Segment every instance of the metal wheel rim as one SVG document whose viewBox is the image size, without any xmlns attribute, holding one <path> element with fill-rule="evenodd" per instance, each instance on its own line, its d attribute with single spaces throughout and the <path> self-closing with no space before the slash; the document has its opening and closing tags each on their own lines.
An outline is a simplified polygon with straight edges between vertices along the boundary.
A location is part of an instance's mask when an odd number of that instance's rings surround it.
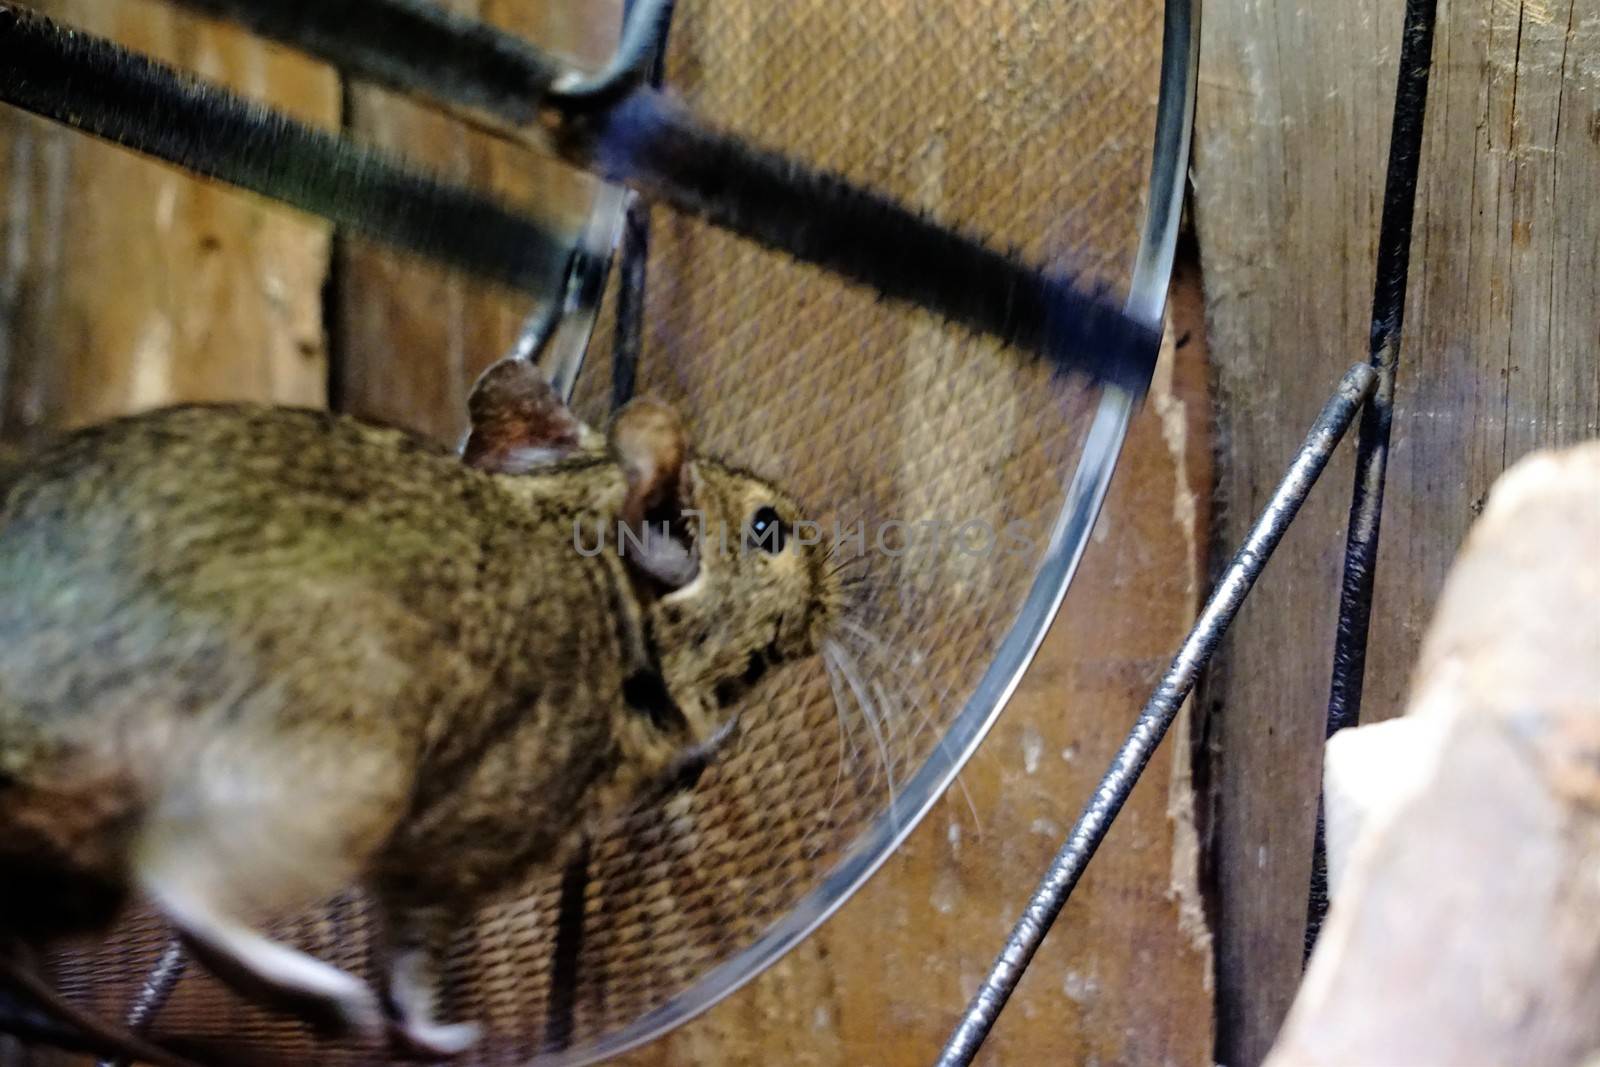
<svg viewBox="0 0 1600 1067">
<path fill-rule="evenodd" d="M 1007 704 L 1055 618 L 1088 543 L 1122 448 L 1137 398 L 1124 390 L 1107 388 L 1102 395 L 1037 574 L 1016 619 L 973 694 L 917 773 L 828 875 L 762 936 L 700 977 L 692 986 L 622 1029 L 588 1045 L 531 1060 L 539 1067 L 579 1067 L 617 1056 L 661 1036 L 710 1009 L 773 965 L 837 911 L 880 867 L 917 826 L 971 758 Z M 1150 195 L 1126 306 L 1129 313 L 1154 324 L 1163 320 L 1174 258 L 1189 153 L 1199 41 L 1199 0 L 1167 0 L 1164 6 L 1161 69 L 1149 189 Z"/>
</svg>

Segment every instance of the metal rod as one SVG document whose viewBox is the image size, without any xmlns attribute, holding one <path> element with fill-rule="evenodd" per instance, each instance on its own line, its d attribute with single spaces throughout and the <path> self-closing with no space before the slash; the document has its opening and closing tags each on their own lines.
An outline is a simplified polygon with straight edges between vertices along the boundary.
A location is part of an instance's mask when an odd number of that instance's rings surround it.
<svg viewBox="0 0 1600 1067">
<path fill-rule="evenodd" d="M 646 204 L 636 198 L 631 200 L 626 210 L 618 286 L 616 321 L 612 355 L 612 409 L 619 409 L 633 397 L 637 383 L 637 371 L 643 348 L 643 324 L 648 267 L 649 239 L 649 210 Z"/>
<path fill-rule="evenodd" d="M 548 60 L 494 28 L 444 13 L 429 16 L 412 0 L 343 0 L 332 6 L 303 0 L 177 0 L 209 14 L 228 18 L 339 66 L 460 113 L 514 140 L 553 145 L 566 161 L 746 238 L 871 287 L 883 295 L 931 309 L 951 321 L 1037 354 L 1063 373 L 1075 373 L 1143 396 L 1159 349 L 1160 325 L 1131 316 L 1105 291 L 1082 289 L 1065 273 L 1043 271 L 843 178 L 719 133 L 656 90 L 638 86 L 604 109 L 561 111 L 549 93 Z M 427 22 L 438 49 L 374 56 L 369 25 Z M 525 98 L 508 96 L 519 57 L 526 58 Z M 537 109 L 542 123 L 529 122 Z"/>
<path fill-rule="evenodd" d="M 650 237 L 650 215 L 648 205 L 631 193 L 625 212 L 621 246 L 616 320 L 612 356 L 612 409 L 618 409 L 631 400 L 636 390 L 637 370 L 643 348 L 643 333 Z M 664 80 L 667 42 L 672 8 L 669 2 L 654 24 L 657 35 L 648 76 L 648 85 L 657 89 Z M 625 18 L 633 17 L 636 0 L 625 0 L 624 9 Z"/>
<path fill-rule="evenodd" d="M 1374 387 L 1377 371 L 1365 362 L 1350 368 L 1321 412 L 1294 461 L 1209 598 L 1196 623 L 1155 690 L 1029 902 L 988 975 L 937 1061 L 939 1067 L 959 1067 L 970 1064 L 1039 946 L 1073 890 L 1213 652 L 1337 446 Z"/>
<path fill-rule="evenodd" d="M 63 27 L 27 9 L 0 2 L 0 100 L 210 178 L 219 179 L 330 220 L 399 247 L 544 297 L 558 290 L 567 273 L 574 238 L 468 190 L 410 171 L 396 162 L 164 66 L 103 39 Z"/>
<path fill-rule="evenodd" d="M 570 400 L 587 353 L 589 343 L 604 295 L 614 253 L 619 243 L 626 212 L 626 203 L 632 194 L 618 186 L 605 184 L 597 191 L 587 224 L 574 252 L 570 275 L 564 291 L 555 331 L 538 360 L 541 371 L 565 402 Z"/>
<path fill-rule="evenodd" d="M 46 1045 L 65 1051 L 91 1055 L 100 1050 L 99 1045 L 76 1028 L 63 1023 L 33 1005 L 14 998 L 9 993 L 0 991 L 0 1037 L 13 1037 L 24 1044 Z"/>
<path fill-rule="evenodd" d="M 1349 516 L 1325 736 L 1359 723 L 1393 411 L 1393 401 L 1400 350 L 1437 0 L 1407 0 L 1379 239 L 1369 358 L 1378 376 L 1374 397 L 1364 412 L 1357 434 L 1356 476 Z M 1307 959 L 1315 944 L 1328 907 L 1324 817 L 1319 789 L 1304 946 Z"/>
<path fill-rule="evenodd" d="M 564 108 L 608 106 L 643 82 L 659 85 L 659 76 L 652 77 L 652 72 L 659 69 L 659 56 L 673 12 L 674 0 L 626 0 L 624 7 L 624 31 L 616 53 L 605 69 L 593 76 L 570 74 L 557 79 L 548 91 L 553 103 Z"/>
<path fill-rule="evenodd" d="M 186 971 L 187 959 L 180 941 L 174 937 L 168 943 L 147 974 L 138 994 L 126 1017 L 127 1028 L 133 1033 L 142 1035 L 147 1031 L 156 1016 L 165 1005 Z M 124 1057 L 102 1059 L 97 1067 L 128 1067 L 129 1061 Z"/>
<path fill-rule="evenodd" d="M 596 192 L 586 227 L 572 258 L 570 273 L 559 301 L 538 307 L 527 317 L 507 358 L 537 361 L 541 372 L 568 403 L 587 352 L 615 253 L 620 249 L 622 260 L 612 366 L 614 394 L 618 380 L 625 379 L 630 397 L 638 347 L 643 281 L 643 247 L 638 244 L 640 219 L 646 217 L 635 193 L 607 183 Z M 615 78 L 619 70 L 647 64 L 646 74 L 654 85 L 660 81 L 665 38 L 673 6 L 670 0 L 645 0 L 641 4 L 625 3 L 622 42 L 610 67 Z M 601 78 L 588 89 L 581 87 L 573 91 L 604 95 L 610 91 Z M 656 50 L 640 56 L 641 37 L 646 31 Z"/>
</svg>

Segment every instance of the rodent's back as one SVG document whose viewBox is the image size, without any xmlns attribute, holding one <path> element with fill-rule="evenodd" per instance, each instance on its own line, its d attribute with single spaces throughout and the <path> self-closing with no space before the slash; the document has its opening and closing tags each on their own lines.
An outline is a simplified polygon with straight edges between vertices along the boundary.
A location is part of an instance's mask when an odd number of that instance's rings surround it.
<svg viewBox="0 0 1600 1067">
<path fill-rule="evenodd" d="M 47 450 L 12 486 L 0 521 L 0 691 L 68 713 L 93 706 L 101 684 L 137 666 L 143 675 L 166 674 L 190 687 L 224 683 L 230 665 L 217 658 L 259 641 L 287 659 L 361 637 L 340 627 L 361 628 L 377 597 L 416 620 L 450 620 L 486 565 L 483 530 L 520 522 L 490 480 L 461 469 L 450 455 L 414 437 L 315 411 L 197 405 L 128 418 L 74 433 Z M 50 673 L 76 679 L 81 693 L 47 687 Z"/>
<path fill-rule="evenodd" d="M 26 844 L 28 813 L 76 805 L 85 813 L 85 825 L 70 828 L 50 816 L 48 849 L 83 867 L 84 844 L 131 822 L 153 791 L 207 766 L 279 760 L 289 789 L 298 763 L 341 761 L 340 775 L 360 776 L 358 760 L 380 751 L 391 765 L 415 761 L 430 744 L 471 735 L 470 705 L 554 669 L 535 654 L 575 610 L 603 611 L 574 592 L 571 527 L 558 513 L 582 505 L 582 491 L 566 502 L 558 488 L 538 507 L 508 491 L 502 479 L 463 467 L 454 455 L 406 434 L 319 412 L 272 408 L 202 406 L 170 409 L 79 431 L 46 450 L 13 485 L 0 512 L 0 795 L 0 854 Z"/>
</svg>

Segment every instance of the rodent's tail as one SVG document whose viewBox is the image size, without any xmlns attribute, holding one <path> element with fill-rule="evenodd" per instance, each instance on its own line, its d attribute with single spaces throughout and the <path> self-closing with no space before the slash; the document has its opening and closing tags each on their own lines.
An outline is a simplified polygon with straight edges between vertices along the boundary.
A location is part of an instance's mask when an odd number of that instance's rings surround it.
<svg viewBox="0 0 1600 1067">
<path fill-rule="evenodd" d="M 125 1029 L 114 1026 L 69 1001 L 47 983 L 36 970 L 24 961 L 28 951 L 18 942 L 0 943 L 0 985 L 9 986 L 26 1000 L 33 1002 L 43 1013 L 72 1028 L 84 1047 L 100 1056 L 163 1067 L 199 1067 L 195 1063 L 163 1049 Z"/>
</svg>

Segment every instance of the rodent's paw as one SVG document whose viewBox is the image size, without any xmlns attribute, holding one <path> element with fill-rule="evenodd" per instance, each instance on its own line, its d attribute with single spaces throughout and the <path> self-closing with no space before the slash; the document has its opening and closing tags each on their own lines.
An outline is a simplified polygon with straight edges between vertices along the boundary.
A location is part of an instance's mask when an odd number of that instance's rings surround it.
<svg viewBox="0 0 1600 1067">
<path fill-rule="evenodd" d="M 481 1036 L 482 1028 L 472 1023 L 440 1024 L 417 1020 L 393 1021 L 390 1031 L 390 1043 L 396 1052 L 407 1057 L 434 1060 L 454 1058 L 477 1043 Z"/>
</svg>

